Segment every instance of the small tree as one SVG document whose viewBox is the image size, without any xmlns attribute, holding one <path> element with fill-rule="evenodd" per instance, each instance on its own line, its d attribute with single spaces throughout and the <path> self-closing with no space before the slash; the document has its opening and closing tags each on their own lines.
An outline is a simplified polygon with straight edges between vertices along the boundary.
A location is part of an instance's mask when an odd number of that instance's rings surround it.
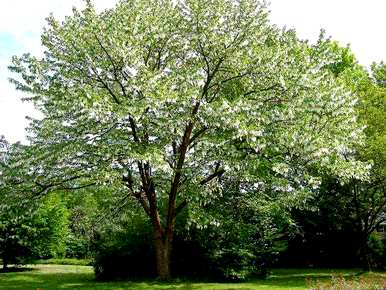
<svg viewBox="0 0 386 290">
<path fill-rule="evenodd" d="M 35 171 L 26 175 L 36 184 L 35 193 L 44 192 L 59 186 L 81 187 L 91 184 L 119 184 L 125 187 L 128 197 L 135 199 L 142 207 L 152 223 L 157 261 L 157 273 L 162 278 L 170 277 L 170 258 L 176 220 L 181 210 L 188 210 L 192 221 L 198 216 L 196 210 L 219 197 L 219 180 L 224 174 L 273 192 L 277 198 L 284 197 L 288 204 L 303 203 L 318 184 L 318 179 L 307 172 L 307 166 L 318 162 L 341 175 L 352 176 L 365 171 L 362 166 L 344 155 L 362 136 L 356 124 L 353 108 L 355 99 L 325 66 L 335 61 L 336 55 L 322 38 L 314 47 L 298 40 L 294 31 L 281 30 L 269 24 L 265 6 L 255 0 L 175 1 L 139 1 L 127 0 L 98 15 L 89 1 L 85 11 L 76 11 L 61 24 L 50 16 L 42 37 L 46 52 L 42 59 L 26 55 L 14 59 L 11 69 L 22 77 L 21 81 L 13 80 L 17 88 L 32 93 L 31 99 L 45 115 L 45 119 L 33 122 L 31 139 L 34 156 L 26 161 Z"/>
</svg>

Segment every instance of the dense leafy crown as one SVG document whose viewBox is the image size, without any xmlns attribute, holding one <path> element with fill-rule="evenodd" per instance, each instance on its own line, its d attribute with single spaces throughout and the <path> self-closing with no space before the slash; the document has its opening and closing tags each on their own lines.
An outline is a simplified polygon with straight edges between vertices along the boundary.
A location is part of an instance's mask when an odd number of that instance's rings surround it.
<svg viewBox="0 0 386 290">
<path fill-rule="evenodd" d="M 21 76 L 22 80 L 12 80 L 18 88 L 32 93 L 30 98 L 46 117 L 32 122 L 30 139 L 36 158 L 30 161 L 34 169 L 32 178 L 38 180 L 43 189 L 50 188 L 43 182 L 63 180 L 84 180 L 91 178 L 98 183 L 121 181 L 138 197 L 146 186 L 154 185 L 160 207 L 170 195 L 170 188 L 177 179 L 179 200 L 185 200 L 192 205 L 201 205 L 212 199 L 218 191 L 218 176 L 236 178 L 249 184 L 248 190 L 268 192 L 282 198 L 289 204 L 303 196 L 295 193 L 304 193 L 317 187 L 318 181 L 306 168 L 326 168 L 344 178 L 366 174 L 366 167 L 350 159 L 352 145 L 361 141 L 361 129 L 357 126 L 354 111 L 355 99 L 342 81 L 331 72 L 329 65 L 339 62 L 339 56 L 322 36 L 314 46 L 299 40 L 293 30 L 281 30 L 269 24 L 265 5 L 253 0 L 169 1 L 123 0 L 113 9 L 97 14 L 90 2 L 84 11 L 74 10 L 72 15 L 60 23 L 51 16 L 42 37 L 45 53 L 43 59 L 27 55 L 14 59 L 11 69 Z"/>
</svg>

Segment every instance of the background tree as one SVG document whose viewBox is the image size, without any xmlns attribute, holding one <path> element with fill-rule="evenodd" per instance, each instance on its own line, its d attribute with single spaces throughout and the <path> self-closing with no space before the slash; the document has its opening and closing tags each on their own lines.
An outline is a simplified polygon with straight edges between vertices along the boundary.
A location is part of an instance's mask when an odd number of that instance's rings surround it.
<svg viewBox="0 0 386 290">
<path fill-rule="evenodd" d="M 346 49 L 342 49 L 342 61 L 336 67 L 336 75 L 341 78 L 351 86 L 353 91 L 358 97 L 359 101 L 356 107 L 359 122 L 364 126 L 365 140 L 364 144 L 356 146 L 356 155 L 358 160 L 371 163 L 372 166 L 368 180 L 359 180 L 353 178 L 343 186 L 336 179 L 335 182 L 328 181 L 331 190 L 337 194 L 339 199 L 338 204 L 343 205 L 341 214 L 344 213 L 346 218 L 355 230 L 357 245 L 357 254 L 362 259 L 364 267 L 370 268 L 376 264 L 372 261 L 370 245 L 371 241 L 371 234 L 375 231 L 379 224 L 385 220 L 384 212 L 386 208 L 386 193 L 385 189 L 386 163 L 386 117 L 385 113 L 386 107 L 384 80 L 385 75 L 381 72 L 385 71 L 383 64 L 373 64 L 369 73 L 355 62 L 355 58 L 347 47 Z"/>
<path fill-rule="evenodd" d="M 208 203 L 220 197 L 221 177 L 235 177 L 258 187 L 257 193 L 271 191 L 274 198 L 285 200 L 289 206 L 305 202 L 320 181 L 306 169 L 317 163 L 345 179 L 365 173 L 365 168 L 345 154 L 361 139 L 361 130 L 356 126 L 354 110 L 355 100 L 343 83 L 324 67 L 335 62 L 337 55 L 322 38 L 314 47 L 298 40 L 294 31 L 281 30 L 269 24 L 265 7 L 258 2 L 250 0 L 188 1 L 129 1 L 120 2 L 115 8 L 98 15 L 90 2 L 84 11 L 76 11 L 61 24 L 51 16 L 42 37 L 46 52 L 42 59 L 27 55 L 14 59 L 11 70 L 19 74 L 21 80 L 13 80 L 17 87 L 32 94 L 30 98 L 46 117 L 32 124 L 31 145 L 34 155 L 26 161 L 33 169 L 25 176 L 35 183 L 35 193 L 50 191 L 57 187 L 120 184 L 126 188 L 127 196 L 136 200 L 150 219 L 153 229 L 158 275 L 162 278 L 170 277 L 170 258 L 177 216 L 186 209 L 192 222 L 199 222 L 197 212 Z"/>
<path fill-rule="evenodd" d="M 386 98 L 385 75 L 381 72 L 386 70 L 383 63 L 378 65 L 373 63 L 368 81 L 358 84 L 358 92 L 360 95 L 360 101 L 358 105 L 359 119 L 365 126 L 366 141 L 364 146 L 358 146 L 358 159 L 372 162 L 372 166 L 370 179 L 366 182 L 354 180 L 350 183 L 351 187 L 346 189 L 352 194 L 352 205 L 354 219 L 353 224 L 358 230 L 361 238 L 360 253 L 366 262 L 366 267 L 371 267 L 371 259 L 369 256 L 369 235 L 376 230 L 380 223 L 386 220 L 384 213 L 386 209 L 386 104 Z"/>
<path fill-rule="evenodd" d="M 191 272 L 223 279 L 244 279 L 256 274 L 266 278 L 268 268 L 274 264 L 280 252 L 286 249 L 286 239 L 295 230 L 287 208 L 284 204 L 270 196 L 269 192 L 256 194 L 256 189 L 249 185 L 240 183 L 235 180 L 228 180 L 220 200 L 209 203 L 201 213 L 201 219 L 209 219 L 204 228 L 191 227 L 187 234 L 176 234 L 186 240 L 189 247 L 189 242 L 197 246 L 192 255 L 183 255 L 185 247 L 180 245 L 179 254 L 177 258 L 185 262 L 180 265 L 192 264 Z M 199 267 L 194 263 L 198 258 Z M 186 270 L 179 265 L 178 269 Z"/>
<path fill-rule="evenodd" d="M 0 195 L 1 199 L 0 210 L 0 256 L 5 270 L 9 264 L 19 264 L 35 258 L 63 256 L 65 251 L 65 241 L 68 230 L 68 213 L 66 208 L 59 195 L 52 193 L 47 196 L 39 196 L 37 200 L 17 192 L 13 191 L 12 186 L 8 181 L 19 174 L 15 169 L 13 156 L 18 155 L 22 152 L 23 146 L 19 144 L 11 145 L 2 138 L 0 149 L 0 171 L 1 175 L 0 184 Z"/>
<path fill-rule="evenodd" d="M 290 252 L 286 254 L 292 256 L 301 256 L 305 254 L 304 259 L 299 259 L 298 262 L 329 266 L 335 265 L 344 266 L 361 263 L 365 268 L 370 268 L 384 261 L 376 261 L 372 247 L 376 238 L 372 234 L 381 222 L 385 221 L 386 197 L 385 187 L 386 161 L 386 141 L 385 137 L 386 129 L 386 107 L 384 81 L 384 64 L 373 64 L 370 72 L 358 65 L 349 47 L 343 48 L 333 41 L 330 47 L 341 55 L 337 62 L 326 67 L 334 73 L 337 78 L 341 78 L 352 90 L 358 97 L 357 109 L 360 124 L 364 125 L 365 140 L 363 144 L 356 146 L 355 155 L 358 160 L 372 164 L 369 178 L 365 180 L 359 180 L 354 177 L 347 180 L 344 184 L 337 178 L 328 174 L 324 176 L 320 193 L 315 200 L 311 201 L 314 206 L 314 211 L 298 211 L 294 212 L 295 219 L 301 227 L 302 235 L 290 243 Z"/>
</svg>

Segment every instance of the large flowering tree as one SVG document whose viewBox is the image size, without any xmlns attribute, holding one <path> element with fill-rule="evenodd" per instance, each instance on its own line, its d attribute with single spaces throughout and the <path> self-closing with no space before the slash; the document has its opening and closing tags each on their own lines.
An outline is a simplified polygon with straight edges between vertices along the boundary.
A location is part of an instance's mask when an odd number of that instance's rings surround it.
<svg viewBox="0 0 386 290">
<path fill-rule="evenodd" d="M 13 80 L 18 88 L 31 93 L 30 99 L 45 115 L 31 124 L 31 146 L 34 158 L 25 159 L 31 169 L 25 174 L 35 183 L 35 192 L 40 193 L 68 183 L 78 187 L 94 184 L 119 183 L 126 188 L 127 198 L 136 198 L 153 225 L 158 275 L 163 278 L 170 276 L 170 256 L 176 219 L 182 210 L 189 210 L 192 223 L 201 219 L 196 210 L 221 195 L 221 178 L 233 177 L 256 192 L 269 192 L 289 204 L 303 202 L 319 182 L 306 168 L 326 168 L 342 177 L 354 176 L 364 167 L 350 159 L 351 145 L 360 141 L 362 133 L 356 124 L 353 107 L 356 102 L 352 95 L 327 67 L 339 58 L 323 38 L 313 46 L 298 40 L 294 31 L 281 30 L 269 24 L 265 6 L 254 0 L 171 1 L 123 0 L 113 9 L 97 14 L 90 2 L 84 11 L 73 10 L 73 15 L 60 22 L 51 17 L 42 36 L 45 53 L 42 59 L 27 55 L 14 59 L 11 69 L 19 74 L 19 80 Z"/>
</svg>

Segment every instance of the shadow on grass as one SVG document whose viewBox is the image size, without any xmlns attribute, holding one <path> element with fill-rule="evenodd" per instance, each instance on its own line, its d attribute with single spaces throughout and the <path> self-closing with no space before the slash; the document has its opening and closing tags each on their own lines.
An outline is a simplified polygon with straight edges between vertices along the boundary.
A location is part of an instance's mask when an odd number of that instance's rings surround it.
<svg viewBox="0 0 386 290">
<path fill-rule="evenodd" d="M 0 273 L 7 273 L 22 272 L 31 271 L 35 270 L 33 268 L 25 267 L 10 267 L 5 269 L 3 268 L 0 269 Z"/>
</svg>

